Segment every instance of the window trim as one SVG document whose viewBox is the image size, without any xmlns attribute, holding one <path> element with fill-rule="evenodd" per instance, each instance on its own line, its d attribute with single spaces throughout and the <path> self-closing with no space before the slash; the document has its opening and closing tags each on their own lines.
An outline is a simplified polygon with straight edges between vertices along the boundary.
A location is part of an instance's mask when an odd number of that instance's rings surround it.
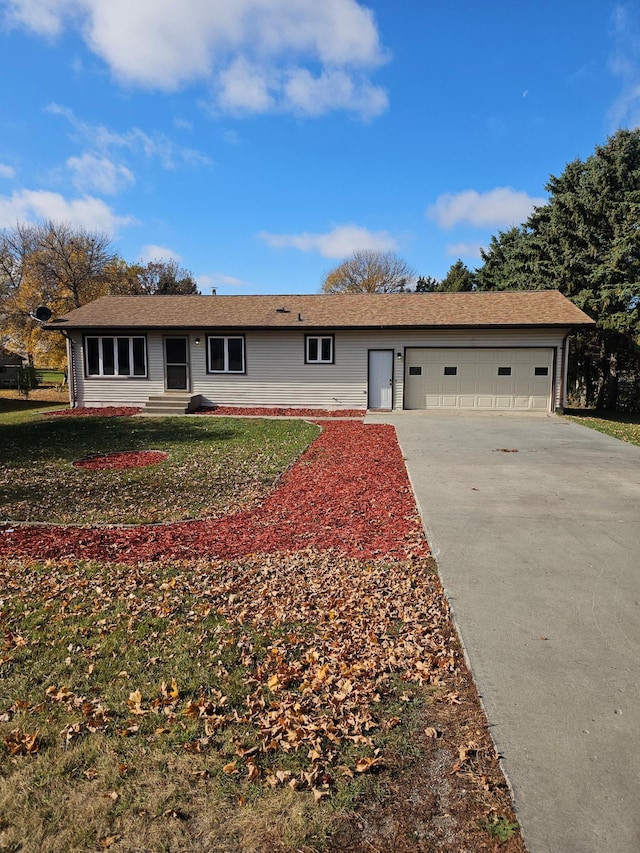
<svg viewBox="0 0 640 853">
<path fill-rule="evenodd" d="M 312 365 L 331 365 L 335 364 L 335 336 L 332 332 L 325 334 L 305 334 L 304 353 L 304 363 Z M 322 359 L 322 340 L 329 340 L 331 348 L 331 359 Z M 312 340 L 318 341 L 318 352 L 320 357 L 312 360 L 309 356 L 309 345 Z"/>
<path fill-rule="evenodd" d="M 207 334 L 206 339 L 206 371 L 208 375 L 246 375 L 246 336 L 243 334 L 228 334 Z M 229 340 L 240 340 L 242 343 L 242 370 L 229 370 Z M 214 370 L 211 365 L 211 352 L 210 348 L 212 340 L 220 340 L 224 340 L 224 368 L 221 370 Z"/>
<path fill-rule="evenodd" d="M 87 380 L 139 380 L 148 379 L 149 373 L 147 334 L 128 334 L 111 333 L 107 334 L 83 334 L 84 375 Z M 128 349 L 130 373 L 118 373 L 118 340 L 128 339 L 129 343 Z M 102 373 L 104 359 L 102 342 L 107 339 L 113 342 L 114 373 Z M 143 344 L 144 373 L 134 373 L 135 361 L 133 349 L 135 340 L 141 340 Z M 98 373 L 91 373 L 89 366 L 89 350 L 88 343 L 89 339 L 98 341 Z"/>
</svg>

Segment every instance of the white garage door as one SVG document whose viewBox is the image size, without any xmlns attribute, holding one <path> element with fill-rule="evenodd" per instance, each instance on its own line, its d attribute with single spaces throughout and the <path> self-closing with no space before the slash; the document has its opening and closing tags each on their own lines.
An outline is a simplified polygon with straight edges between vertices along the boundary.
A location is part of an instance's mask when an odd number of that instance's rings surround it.
<svg viewBox="0 0 640 853">
<path fill-rule="evenodd" d="M 541 410 L 551 410 L 553 350 L 549 348 L 488 349 L 468 348 L 410 348 L 406 350 L 405 373 L 405 408 L 412 409 Z"/>
</svg>

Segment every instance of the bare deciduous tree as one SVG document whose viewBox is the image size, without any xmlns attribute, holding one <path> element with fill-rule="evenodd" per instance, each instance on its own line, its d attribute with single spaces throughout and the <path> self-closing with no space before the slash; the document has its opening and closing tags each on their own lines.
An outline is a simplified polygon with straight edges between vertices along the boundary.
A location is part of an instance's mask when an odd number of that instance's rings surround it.
<svg viewBox="0 0 640 853">
<path fill-rule="evenodd" d="M 416 275 L 414 271 L 406 261 L 392 252 L 382 252 L 374 250 L 359 250 L 328 273 L 323 280 L 321 290 L 325 293 L 386 293 L 403 292 L 409 289 Z"/>
</svg>

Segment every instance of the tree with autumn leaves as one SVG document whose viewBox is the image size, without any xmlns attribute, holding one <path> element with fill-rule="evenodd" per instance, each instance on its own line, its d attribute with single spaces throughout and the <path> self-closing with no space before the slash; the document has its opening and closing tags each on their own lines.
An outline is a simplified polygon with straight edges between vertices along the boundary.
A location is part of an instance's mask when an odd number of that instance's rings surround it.
<svg viewBox="0 0 640 853">
<path fill-rule="evenodd" d="M 198 289 L 192 274 L 173 261 L 151 261 L 145 265 L 127 263 L 114 252 L 107 235 L 59 222 L 48 221 L 40 224 L 18 224 L 13 228 L 0 231 L 0 341 L 10 349 L 27 357 L 31 363 L 35 361 L 48 366 L 59 366 L 65 363 L 66 351 L 62 336 L 42 331 L 40 324 L 32 315 L 38 306 L 44 305 L 57 317 L 101 296 L 112 294 L 198 294 Z"/>
</svg>

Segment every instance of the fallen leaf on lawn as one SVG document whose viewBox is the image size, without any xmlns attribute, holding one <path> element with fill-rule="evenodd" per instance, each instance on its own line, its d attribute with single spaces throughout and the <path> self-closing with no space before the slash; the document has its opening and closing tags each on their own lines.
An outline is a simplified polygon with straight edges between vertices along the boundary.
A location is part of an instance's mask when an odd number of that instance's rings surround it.
<svg viewBox="0 0 640 853">
<path fill-rule="evenodd" d="M 370 771 L 374 767 L 382 765 L 383 761 L 380 757 L 373 758 L 367 757 L 361 757 L 357 762 L 354 770 L 358 773 L 364 773 Z"/>
<path fill-rule="evenodd" d="M 121 836 L 119 835 L 112 835 L 108 836 L 104 836 L 98 839 L 98 844 L 101 849 L 107 849 L 115 843 L 120 840 Z"/>
<path fill-rule="evenodd" d="M 232 775 L 238 772 L 237 763 L 235 761 L 225 764 L 222 769 L 224 773 L 228 775 Z"/>
</svg>

